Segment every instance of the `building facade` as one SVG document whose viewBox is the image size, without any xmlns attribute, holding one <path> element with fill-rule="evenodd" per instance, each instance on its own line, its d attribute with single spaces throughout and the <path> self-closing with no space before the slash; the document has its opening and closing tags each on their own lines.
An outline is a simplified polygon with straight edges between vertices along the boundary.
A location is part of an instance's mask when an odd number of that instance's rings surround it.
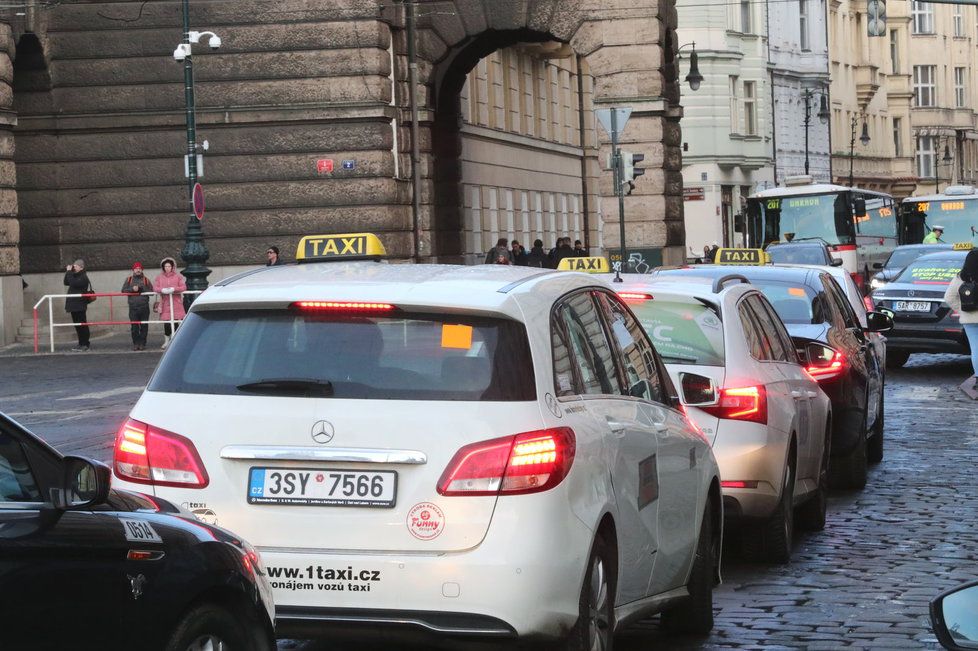
<svg viewBox="0 0 978 651">
<path fill-rule="evenodd" d="M 738 216 L 743 214 L 746 198 L 755 191 L 771 187 L 774 182 L 772 99 L 771 77 L 768 68 L 768 17 L 765 3 L 751 2 L 729 3 L 705 3 L 700 0 L 678 0 L 681 77 L 688 73 L 690 46 L 693 42 L 699 57 L 699 68 L 704 80 L 696 92 L 687 85 L 681 87 L 683 110 L 683 175 L 687 257 L 701 257 L 704 247 L 716 243 L 729 246 L 742 244 L 743 239 Z"/>
</svg>

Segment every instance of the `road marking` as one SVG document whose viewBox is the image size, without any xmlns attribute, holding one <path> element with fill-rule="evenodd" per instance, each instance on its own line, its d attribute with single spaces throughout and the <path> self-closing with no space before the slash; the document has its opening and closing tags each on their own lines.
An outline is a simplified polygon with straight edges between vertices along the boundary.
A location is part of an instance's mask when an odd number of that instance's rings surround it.
<svg viewBox="0 0 978 651">
<path fill-rule="evenodd" d="M 134 386 L 132 387 L 125 387 L 75 396 L 70 396 L 56 399 L 59 401 L 70 400 L 98 400 L 131 393 L 142 392 L 145 386 Z"/>
</svg>

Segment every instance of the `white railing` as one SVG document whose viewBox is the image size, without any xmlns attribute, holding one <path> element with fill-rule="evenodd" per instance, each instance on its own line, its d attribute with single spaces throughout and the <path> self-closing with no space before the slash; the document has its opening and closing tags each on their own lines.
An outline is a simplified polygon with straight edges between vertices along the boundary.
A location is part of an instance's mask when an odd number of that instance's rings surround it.
<svg viewBox="0 0 978 651">
<path fill-rule="evenodd" d="M 138 296 L 151 296 L 170 301 L 169 320 L 125 321 L 114 320 L 114 307 L 112 299 L 118 297 L 124 297 L 128 298 L 135 295 L 127 293 L 50 294 L 42 296 L 33 308 L 34 353 L 39 352 L 39 310 L 44 302 L 48 303 L 48 322 L 50 342 L 50 353 L 55 351 L 54 331 L 56 327 L 95 326 L 131 325 L 140 324 L 169 324 L 172 334 L 175 326 L 182 320 L 174 318 L 173 302 L 175 297 L 182 302 L 182 295 L 199 295 L 201 290 L 182 292 L 178 294 L 161 295 L 156 293 L 143 293 Z M 109 297 L 109 321 L 88 321 L 81 323 L 55 323 L 54 318 L 53 300 L 62 298 L 75 297 L 84 298 L 85 296 L 104 297 Z"/>
</svg>

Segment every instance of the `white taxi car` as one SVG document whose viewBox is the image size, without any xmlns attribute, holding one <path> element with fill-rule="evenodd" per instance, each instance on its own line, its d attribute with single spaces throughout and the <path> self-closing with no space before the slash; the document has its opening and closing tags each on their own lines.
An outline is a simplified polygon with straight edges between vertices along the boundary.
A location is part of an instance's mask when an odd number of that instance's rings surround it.
<svg viewBox="0 0 978 651">
<path fill-rule="evenodd" d="M 566 649 L 606 648 L 616 628 L 658 610 L 673 629 L 703 632 L 712 628 L 712 588 L 718 579 L 722 512 L 718 469 L 708 442 L 686 417 L 654 348 L 624 302 L 591 276 L 504 266 L 395 265 L 363 260 L 383 252 L 376 236 L 359 234 L 303 238 L 295 265 L 262 268 L 218 283 L 199 297 L 117 438 L 114 456 L 115 483 L 186 505 L 251 540 L 262 552 L 274 592 L 280 636 L 400 627 L 451 637 L 562 639 Z"/>
<path fill-rule="evenodd" d="M 743 275 L 732 274 L 714 279 L 678 276 L 659 278 L 650 275 L 624 274 L 621 283 L 612 282 L 612 287 L 625 299 L 653 341 L 694 420 L 711 440 L 721 472 L 725 517 L 739 524 L 742 547 L 747 558 L 784 563 L 790 561 L 794 525 L 820 531 L 825 525 L 831 428 L 830 400 L 801 365 L 789 334 L 766 298 Z"/>
</svg>

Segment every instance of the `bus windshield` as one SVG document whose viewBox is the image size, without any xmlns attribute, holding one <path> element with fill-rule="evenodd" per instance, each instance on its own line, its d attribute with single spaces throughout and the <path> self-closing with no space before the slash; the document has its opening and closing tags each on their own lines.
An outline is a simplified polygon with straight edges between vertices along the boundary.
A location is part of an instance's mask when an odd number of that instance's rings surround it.
<svg viewBox="0 0 978 651">
<path fill-rule="evenodd" d="M 799 241 L 811 239 L 823 240 L 827 245 L 846 245 L 855 243 L 855 228 L 846 192 L 822 194 L 759 198 L 751 199 L 748 206 L 750 222 L 749 226 L 751 245 L 760 247 L 778 241 Z"/>
<path fill-rule="evenodd" d="M 902 244 L 920 243 L 936 224 L 945 228 L 941 241 L 949 244 L 971 242 L 978 247 L 978 199 L 970 198 L 947 197 L 939 200 L 923 201 L 907 201 L 904 205 L 904 223 L 902 233 Z"/>
</svg>

